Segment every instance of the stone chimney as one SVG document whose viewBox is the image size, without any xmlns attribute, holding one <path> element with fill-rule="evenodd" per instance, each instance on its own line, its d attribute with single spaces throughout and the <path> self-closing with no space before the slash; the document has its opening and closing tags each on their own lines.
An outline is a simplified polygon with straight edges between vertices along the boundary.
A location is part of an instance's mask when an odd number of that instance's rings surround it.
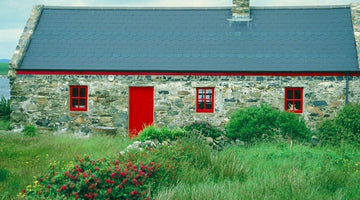
<svg viewBox="0 0 360 200">
<path fill-rule="evenodd" d="M 249 21 L 251 20 L 250 15 L 250 5 L 249 1 L 251 0 L 233 0 L 232 13 L 232 21 Z"/>
</svg>

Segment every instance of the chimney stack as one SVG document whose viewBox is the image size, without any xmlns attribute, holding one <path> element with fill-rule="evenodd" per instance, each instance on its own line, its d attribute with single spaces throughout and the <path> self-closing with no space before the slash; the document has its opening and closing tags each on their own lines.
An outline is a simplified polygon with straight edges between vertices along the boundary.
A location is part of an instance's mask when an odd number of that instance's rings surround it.
<svg viewBox="0 0 360 200">
<path fill-rule="evenodd" d="M 249 1 L 251 0 L 233 0 L 232 13 L 232 21 L 250 21 L 250 5 Z"/>
</svg>

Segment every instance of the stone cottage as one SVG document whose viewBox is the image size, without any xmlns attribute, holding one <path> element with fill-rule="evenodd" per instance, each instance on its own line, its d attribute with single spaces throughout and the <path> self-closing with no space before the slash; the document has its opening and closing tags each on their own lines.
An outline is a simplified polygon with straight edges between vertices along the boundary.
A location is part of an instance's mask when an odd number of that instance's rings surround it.
<svg viewBox="0 0 360 200">
<path fill-rule="evenodd" d="M 276 108 L 303 115 L 308 124 L 313 127 L 320 121 L 334 116 L 338 110 L 348 102 L 359 102 L 360 92 L 360 74 L 358 60 L 360 21 L 358 5 L 331 7 L 249 7 L 249 0 L 234 0 L 233 7 L 190 8 L 120 8 L 35 6 L 25 28 L 10 64 L 11 100 L 13 126 L 19 128 L 29 124 L 56 131 L 69 130 L 86 133 L 96 130 L 115 129 L 122 133 L 129 133 L 135 135 L 146 125 L 153 124 L 160 126 L 180 126 L 187 122 L 207 121 L 215 125 L 221 125 L 227 122 L 231 113 L 240 108 L 255 106 L 266 103 Z"/>
</svg>

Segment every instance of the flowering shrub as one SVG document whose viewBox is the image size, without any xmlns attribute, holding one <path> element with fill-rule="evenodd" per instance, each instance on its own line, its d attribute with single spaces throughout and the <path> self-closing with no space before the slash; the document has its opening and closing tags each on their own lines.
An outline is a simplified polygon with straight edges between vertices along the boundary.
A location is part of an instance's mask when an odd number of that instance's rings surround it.
<svg viewBox="0 0 360 200">
<path fill-rule="evenodd" d="M 47 175 L 39 177 L 37 181 L 38 185 L 35 190 L 33 186 L 31 190 L 27 189 L 23 191 L 27 196 L 35 197 L 50 198 L 58 197 L 62 198 L 79 199 L 150 199 L 150 187 L 151 180 L 156 174 L 159 165 L 152 162 L 148 164 L 139 161 L 139 164 L 135 164 L 130 161 L 123 163 L 119 161 L 113 161 L 102 158 L 97 160 L 91 159 L 88 155 L 84 158 L 77 158 L 75 165 L 68 170 L 62 170 L 61 172 L 57 172 L 56 166 L 51 166 L 50 173 Z"/>
</svg>

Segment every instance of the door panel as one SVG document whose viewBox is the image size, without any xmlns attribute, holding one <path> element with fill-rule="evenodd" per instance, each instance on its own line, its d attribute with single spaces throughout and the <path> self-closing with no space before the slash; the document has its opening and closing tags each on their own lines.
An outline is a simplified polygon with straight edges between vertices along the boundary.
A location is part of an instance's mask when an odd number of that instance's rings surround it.
<svg viewBox="0 0 360 200">
<path fill-rule="evenodd" d="M 145 127 L 153 124 L 154 108 L 154 88 L 152 87 L 129 87 L 129 134 L 130 138 L 134 136 L 137 136 L 140 131 Z"/>
</svg>

